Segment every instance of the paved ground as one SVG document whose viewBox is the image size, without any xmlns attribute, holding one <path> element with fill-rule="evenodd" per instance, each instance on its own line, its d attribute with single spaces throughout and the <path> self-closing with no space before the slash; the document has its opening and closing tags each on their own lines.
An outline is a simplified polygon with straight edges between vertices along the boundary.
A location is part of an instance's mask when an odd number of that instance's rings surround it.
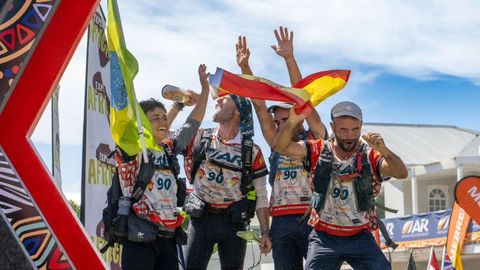
<svg viewBox="0 0 480 270">
<path fill-rule="evenodd" d="M 258 262 L 259 256 L 260 256 L 260 252 L 259 248 L 257 244 L 247 244 L 247 248 L 244 267 L 245 270 L 251 269 L 252 270 L 274 270 L 273 263 L 273 259 L 271 253 L 266 256 L 262 256 L 260 264 L 257 267 L 251 268 L 254 264 L 253 260 L 255 257 L 255 263 Z M 214 253 L 211 258 L 207 270 L 214 270 L 221 269 L 219 260 L 218 253 Z"/>
</svg>

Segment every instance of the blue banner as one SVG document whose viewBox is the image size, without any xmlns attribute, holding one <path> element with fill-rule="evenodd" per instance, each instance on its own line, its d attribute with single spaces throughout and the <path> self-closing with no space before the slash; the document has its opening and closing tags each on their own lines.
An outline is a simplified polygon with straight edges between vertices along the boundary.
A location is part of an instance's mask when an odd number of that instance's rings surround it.
<svg viewBox="0 0 480 270">
<path fill-rule="evenodd" d="M 382 219 L 388 232 L 393 240 L 399 244 L 401 248 L 421 247 L 425 247 L 433 245 L 443 245 L 447 236 L 451 210 L 451 209 L 442 211 L 432 212 L 423 214 L 413 215 L 396 218 Z M 467 235 L 473 233 L 480 236 L 480 226 L 472 221 L 469 226 L 467 231 Z M 471 234 L 467 239 L 467 245 L 471 239 L 472 240 Z M 380 236 L 381 242 L 384 243 L 384 239 L 382 235 Z M 474 239 L 478 239 L 478 236 L 473 238 Z"/>
</svg>

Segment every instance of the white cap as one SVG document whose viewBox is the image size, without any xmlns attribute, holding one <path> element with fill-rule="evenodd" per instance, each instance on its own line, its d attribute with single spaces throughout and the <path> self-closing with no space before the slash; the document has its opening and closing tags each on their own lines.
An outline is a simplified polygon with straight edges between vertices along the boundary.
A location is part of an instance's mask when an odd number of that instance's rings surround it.
<svg viewBox="0 0 480 270">
<path fill-rule="evenodd" d="M 331 116 L 332 120 L 337 117 L 344 116 L 349 116 L 357 119 L 361 121 L 362 121 L 362 112 L 359 106 L 352 102 L 345 101 L 339 103 L 332 107 L 331 114 Z"/>
</svg>

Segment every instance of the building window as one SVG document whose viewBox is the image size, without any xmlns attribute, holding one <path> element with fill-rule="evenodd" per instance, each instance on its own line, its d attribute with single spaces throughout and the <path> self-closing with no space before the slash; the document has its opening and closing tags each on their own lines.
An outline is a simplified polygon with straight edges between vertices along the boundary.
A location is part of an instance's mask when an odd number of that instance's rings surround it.
<svg viewBox="0 0 480 270">
<path fill-rule="evenodd" d="M 447 197 L 446 193 L 443 188 L 437 187 L 435 187 L 430 190 L 429 195 L 429 211 L 432 212 L 437 211 L 444 210 L 448 207 L 446 207 L 447 203 Z"/>
</svg>

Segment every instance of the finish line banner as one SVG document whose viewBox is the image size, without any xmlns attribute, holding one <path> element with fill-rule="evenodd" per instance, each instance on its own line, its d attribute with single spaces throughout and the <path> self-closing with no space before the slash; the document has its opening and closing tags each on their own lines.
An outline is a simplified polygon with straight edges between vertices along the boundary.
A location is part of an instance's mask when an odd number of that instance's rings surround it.
<svg viewBox="0 0 480 270">
<path fill-rule="evenodd" d="M 434 246 L 441 246 L 445 245 L 449 228 L 451 209 L 442 211 L 432 212 L 423 214 L 407 216 L 399 218 L 382 219 L 392 239 L 398 244 L 400 249 L 406 249 L 427 247 Z M 468 226 L 465 244 L 480 243 L 480 226 L 472 221 Z M 382 249 L 386 248 L 384 239 L 381 235 L 381 245 Z"/>
<path fill-rule="evenodd" d="M 106 243 L 103 237 L 104 226 L 102 220 L 102 211 L 106 206 L 107 202 L 106 193 L 111 184 L 115 162 L 114 157 L 109 155 L 114 151 L 114 143 L 111 135 L 109 119 L 110 97 L 110 62 L 106 34 L 106 20 L 100 5 L 94 14 L 89 26 L 87 48 L 87 60 L 85 106 L 84 111 L 84 134 L 82 178 L 82 215 L 81 219 L 88 233 L 99 251 Z M 116 245 L 109 248 L 102 256 L 111 269 L 121 269 L 121 246 Z"/>
</svg>

